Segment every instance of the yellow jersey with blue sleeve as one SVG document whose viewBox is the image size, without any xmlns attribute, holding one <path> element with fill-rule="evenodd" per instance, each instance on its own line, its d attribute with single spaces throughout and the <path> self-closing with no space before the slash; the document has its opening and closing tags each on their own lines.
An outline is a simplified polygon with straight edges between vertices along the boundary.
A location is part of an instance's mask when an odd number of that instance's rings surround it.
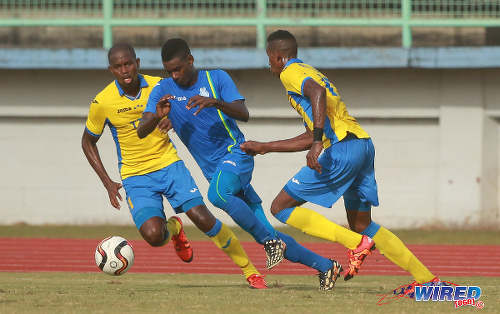
<svg viewBox="0 0 500 314">
<path fill-rule="evenodd" d="M 144 75 L 139 75 L 140 85 L 140 91 L 136 97 L 127 96 L 116 80 L 110 84 L 99 93 L 91 103 L 85 129 L 91 136 L 100 137 L 105 126 L 108 125 L 116 145 L 118 160 L 118 164 L 122 180 L 128 177 L 146 174 L 163 168 L 179 160 L 176 149 L 167 135 L 156 129 L 144 139 L 140 139 L 137 134 L 136 129 L 141 118 L 152 90 L 162 78 Z"/>
<path fill-rule="evenodd" d="M 280 75 L 280 79 L 287 92 L 289 101 L 291 105 L 302 117 L 306 126 L 313 131 L 313 120 L 312 107 L 309 98 L 305 96 L 303 91 L 304 85 L 307 80 L 311 79 L 326 89 L 326 114 L 324 127 L 323 144 L 324 148 L 328 148 L 333 144 L 340 141 L 345 138 L 348 132 L 352 133 L 359 138 L 369 138 L 368 133 L 364 131 L 354 117 L 350 116 L 336 88 L 328 79 L 325 75 L 310 65 L 304 63 L 299 59 L 295 58 L 288 61 Z"/>
</svg>

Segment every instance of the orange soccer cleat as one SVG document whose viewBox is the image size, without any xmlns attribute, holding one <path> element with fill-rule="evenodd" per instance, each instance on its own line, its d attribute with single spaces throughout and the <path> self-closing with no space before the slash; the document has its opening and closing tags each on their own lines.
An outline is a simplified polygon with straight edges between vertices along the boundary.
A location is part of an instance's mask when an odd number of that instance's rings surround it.
<svg viewBox="0 0 500 314">
<path fill-rule="evenodd" d="M 364 260 L 375 248 L 375 244 L 372 239 L 365 235 L 363 235 L 360 244 L 353 250 L 348 251 L 349 264 L 347 269 L 344 275 L 344 280 L 346 281 L 353 278 L 358 272 Z"/>
<path fill-rule="evenodd" d="M 247 278 L 250 288 L 255 289 L 268 289 L 266 281 L 264 279 L 264 275 L 254 274 Z"/>
<path fill-rule="evenodd" d="M 181 227 L 178 234 L 171 237 L 176 253 L 183 262 L 190 263 L 193 259 L 193 250 L 189 242 L 183 229 L 183 225 L 181 219 L 175 216 L 171 216 L 168 220 L 175 219 L 180 223 Z"/>
</svg>

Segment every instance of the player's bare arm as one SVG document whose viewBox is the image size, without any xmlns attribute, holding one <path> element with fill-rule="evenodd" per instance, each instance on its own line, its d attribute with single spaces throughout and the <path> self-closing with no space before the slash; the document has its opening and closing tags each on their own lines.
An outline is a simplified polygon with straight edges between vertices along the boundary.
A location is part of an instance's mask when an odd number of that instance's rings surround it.
<svg viewBox="0 0 500 314">
<path fill-rule="evenodd" d="M 167 117 L 170 110 L 170 100 L 173 99 L 173 96 L 168 94 L 164 96 L 160 99 L 156 105 L 156 113 L 150 112 L 144 112 L 142 118 L 138 126 L 137 131 L 138 137 L 142 139 L 151 133 L 158 125 L 163 118 Z"/>
<path fill-rule="evenodd" d="M 219 99 L 218 99 L 197 95 L 190 98 L 186 107 L 189 111 L 197 106 L 199 108 L 192 114 L 196 115 L 205 108 L 210 107 L 215 107 L 223 112 L 229 116 L 240 121 L 247 122 L 249 118 L 249 114 L 248 110 L 245 105 L 244 100 L 236 100 L 232 102 L 225 102 Z"/>
<path fill-rule="evenodd" d="M 304 84 L 304 96 L 310 99 L 312 109 L 313 121 L 313 142 L 309 151 L 306 157 L 308 167 L 309 167 L 321 173 L 321 166 L 318 161 L 318 158 L 323 149 L 323 145 L 322 141 L 326 110 L 326 89 L 313 80 L 309 78 Z"/>
<path fill-rule="evenodd" d="M 116 209 L 120 209 L 120 204 L 118 200 L 122 201 L 122 197 L 119 192 L 120 188 L 122 187 L 122 183 L 115 182 L 110 178 L 107 172 L 104 167 L 96 144 L 100 137 L 96 137 L 89 134 L 84 130 L 82 137 L 82 148 L 87 159 L 90 164 L 94 170 L 101 180 L 108 193 L 111 205 Z"/>
<path fill-rule="evenodd" d="M 310 149 L 312 145 L 313 141 L 313 136 L 311 131 L 306 128 L 305 132 L 295 137 L 288 139 L 269 142 L 264 142 L 248 141 L 240 145 L 240 148 L 245 152 L 249 154 L 254 156 L 258 154 L 262 155 L 271 152 L 293 152 L 304 151 Z"/>
</svg>

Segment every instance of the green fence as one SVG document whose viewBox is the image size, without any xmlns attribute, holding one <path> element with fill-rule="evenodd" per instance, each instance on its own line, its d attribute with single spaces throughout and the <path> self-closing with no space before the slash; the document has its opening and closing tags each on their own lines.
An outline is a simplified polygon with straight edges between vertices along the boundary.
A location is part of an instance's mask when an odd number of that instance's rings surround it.
<svg viewBox="0 0 500 314">
<path fill-rule="evenodd" d="M 265 44 L 266 26 L 381 26 L 400 27 L 402 31 L 402 39 L 403 47 L 408 48 L 412 45 L 412 27 L 500 27 L 500 0 L 495 1 L 413 0 L 298 0 L 239 0 L 235 1 L 225 0 L 192 0 L 188 1 L 172 0 L 0 0 L 0 27 L 45 26 L 98 26 L 103 28 L 103 47 L 108 48 L 113 44 L 113 26 L 255 26 L 257 34 L 257 48 L 263 48 Z"/>
</svg>

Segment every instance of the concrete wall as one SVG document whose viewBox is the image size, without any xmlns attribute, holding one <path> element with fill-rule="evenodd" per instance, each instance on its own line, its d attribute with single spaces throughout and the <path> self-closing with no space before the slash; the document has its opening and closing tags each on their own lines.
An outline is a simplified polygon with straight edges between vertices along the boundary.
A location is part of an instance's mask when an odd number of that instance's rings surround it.
<svg viewBox="0 0 500 314">
<path fill-rule="evenodd" d="M 483 224 L 498 225 L 500 195 L 498 191 L 500 131 L 496 118 L 500 117 L 500 92 L 496 88 L 500 82 L 500 70 L 387 70 L 333 70 L 325 72 L 337 86 L 350 110 L 372 136 L 377 150 L 376 168 L 381 206 L 373 211 L 374 219 L 390 227 L 413 227 L 435 225 L 468 226 Z M 36 224 L 51 223 L 107 223 L 132 224 L 125 202 L 119 212 L 108 205 L 107 194 L 85 159 L 79 145 L 89 101 L 113 78 L 105 71 L 0 70 L 0 84 L 3 98 L 0 102 L 0 138 L 2 173 L 0 183 L 0 224 L 23 222 Z M 264 70 L 240 70 L 231 72 L 247 102 L 253 119 L 248 123 L 240 125 L 248 139 L 269 140 L 293 136 L 303 131 L 302 123 L 288 106 L 280 82 Z M 263 199 L 265 210 L 287 179 L 305 164 L 305 153 L 273 154 L 257 157 L 253 184 Z M 118 180 L 115 146 L 108 131 L 99 143 L 102 158 L 112 177 Z M 186 161 L 203 193 L 207 191 L 207 184 L 187 152 L 174 136 L 181 155 Z M 346 223 L 341 199 L 331 210 L 312 206 L 337 222 Z M 214 213 L 226 222 L 230 221 L 225 213 L 210 206 Z M 168 214 L 171 210 L 165 202 Z M 148 73 L 160 75 L 159 71 Z M 270 217 L 273 223 L 280 223 Z"/>
</svg>

